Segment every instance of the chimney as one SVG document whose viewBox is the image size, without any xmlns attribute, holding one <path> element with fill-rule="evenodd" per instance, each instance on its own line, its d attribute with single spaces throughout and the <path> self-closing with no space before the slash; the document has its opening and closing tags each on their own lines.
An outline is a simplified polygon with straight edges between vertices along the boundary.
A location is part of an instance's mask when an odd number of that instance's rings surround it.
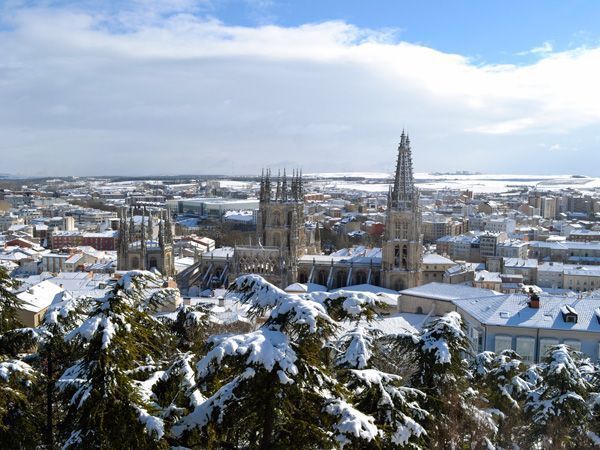
<svg viewBox="0 0 600 450">
<path fill-rule="evenodd" d="M 539 309 L 540 305 L 540 299 L 538 295 L 534 292 L 532 288 L 530 288 L 529 293 L 530 291 L 529 296 L 530 299 L 529 303 L 529 307 L 532 308 Z"/>
<path fill-rule="evenodd" d="M 219 296 L 218 299 L 218 306 L 220 307 L 224 307 L 225 305 L 225 301 L 223 296 Z"/>
</svg>

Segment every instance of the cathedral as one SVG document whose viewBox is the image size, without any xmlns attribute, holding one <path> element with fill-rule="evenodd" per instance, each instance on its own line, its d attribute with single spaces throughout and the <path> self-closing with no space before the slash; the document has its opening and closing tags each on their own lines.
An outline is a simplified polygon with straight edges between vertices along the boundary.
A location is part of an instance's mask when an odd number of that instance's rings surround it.
<svg viewBox="0 0 600 450">
<path fill-rule="evenodd" d="M 134 216 L 133 211 L 125 209 L 120 213 L 119 230 L 119 236 L 117 246 L 117 270 L 156 270 L 166 277 L 171 277 L 175 275 L 173 248 L 173 239 L 172 226 L 167 212 L 161 212 L 157 218 L 143 208 L 141 216 Z M 136 218 L 141 220 L 136 224 Z M 153 224 L 157 221 L 157 227 Z"/>
<path fill-rule="evenodd" d="M 388 193 L 386 227 L 382 248 L 363 249 L 358 253 L 350 249 L 331 255 L 321 255 L 320 250 L 320 238 L 319 227 L 305 225 L 304 208 L 304 192 L 301 172 L 294 172 L 289 179 L 285 171 L 274 179 L 269 170 L 261 174 L 256 244 L 218 249 L 205 255 L 200 255 L 195 264 L 177 275 L 177 280 L 181 290 L 186 293 L 192 286 L 199 290 L 226 285 L 238 275 L 250 273 L 261 275 L 269 281 L 283 288 L 297 282 L 307 285 L 317 285 L 328 290 L 362 284 L 369 284 L 397 291 L 417 286 L 422 283 L 423 243 L 419 194 L 414 182 L 410 141 L 408 135 L 402 132 L 399 144 L 393 184 Z"/>
<path fill-rule="evenodd" d="M 415 287 L 421 284 L 423 253 L 423 236 L 421 232 L 421 212 L 419 206 L 418 191 L 414 184 L 411 149 L 409 136 L 402 133 L 401 140 L 399 145 L 394 182 L 388 194 L 386 225 L 382 251 L 381 278 L 382 286 L 399 291 L 405 289 Z"/>
</svg>

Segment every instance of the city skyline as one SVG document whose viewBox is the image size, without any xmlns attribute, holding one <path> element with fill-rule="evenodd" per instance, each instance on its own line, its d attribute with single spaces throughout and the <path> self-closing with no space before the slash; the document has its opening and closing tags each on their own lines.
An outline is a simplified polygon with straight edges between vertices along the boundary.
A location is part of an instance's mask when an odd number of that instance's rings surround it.
<svg viewBox="0 0 600 450">
<path fill-rule="evenodd" d="M 382 2 L 371 8 L 335 2 L 322 8 L 282 2 L 218 2 L 178 0 L 158 2 L 136 1 L 108 2 L 102 6 L 86 1 L 9 1 L 0 8 L 0 50 L 4 56 L 0 72 L 0 150 L 3 173 L 25 176 L 62 176 L 216 174 L 250 175 L 265 167 L 302 166 L 305 173 L 325 172 L 394 171 L 388 162 L 394 154 L 403 127 L 413 135 L 416 172 L 473 171 L 502 174 L 572 174 L 597 176 L 600 104 L 594 81 L 600 69 L 600 51 L 592 23 L 600 9 L 590 2 L 577 2 L 577 8 L 557 7 L 541 12 L 539 1 L 521 8 L 515 3 L 484 7 L 461 1 L 450 7 L 433 2 L 420 6 Z M 516 29 L 499 38 L 499 29 Z M 529 28 L 523 24 L 536 18 Z"/>
</svg>

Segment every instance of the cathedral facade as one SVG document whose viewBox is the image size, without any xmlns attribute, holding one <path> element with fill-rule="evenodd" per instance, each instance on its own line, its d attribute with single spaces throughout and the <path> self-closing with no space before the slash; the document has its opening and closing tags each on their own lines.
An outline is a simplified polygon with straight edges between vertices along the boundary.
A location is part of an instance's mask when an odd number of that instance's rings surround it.
<svg viewBox="0 0 600 450">
<path fill-rule="evenodd" d="M 173 251 L 173 238 L 172 227 L 168 213 L 162 211 L 157 217 L 143 209 L 141 216 L 134 216 L 133 211 L 125 209 L 121 211 L 119 226 L 119 237 L 117 247 L 117 270 L 156 270 L 166 277 L 171 277 L 175 275 L 175 271 Z"/>
<path fill-rule="evenodd" d="M 205 255 L 200 255 L 196 263 L 178 275 L 178 283 L 184 292 L 195 285 L 199 290 L 226 285 L 238 275 L 251 273 L 258 274 L 275 284 L 283 288 L 295 282 L 317 284 L 327 289 L 341 288 L 359 284 L 369 284 L 397 291 L 420 285 L 422 281 L 423 237 L 421 230 L 421 213 L 419 205 L 419 194 L 414 182 L 410 138 L 403 131 L 399 144 L 393 184 L 388 193 L 386 228 L 382 248 L 364 249 L 358 254 L 349 249 L 341 255 L 321 255 L 319 226 L 305 225 L 304 206 L 304 192 L 302 176 L 299 171 L 288 178 L 285 172 L 273 179 L 270 171 L 263 172 L 260 183 L 256 244 L 226 249 L 218 249 Z"/>
</svg>

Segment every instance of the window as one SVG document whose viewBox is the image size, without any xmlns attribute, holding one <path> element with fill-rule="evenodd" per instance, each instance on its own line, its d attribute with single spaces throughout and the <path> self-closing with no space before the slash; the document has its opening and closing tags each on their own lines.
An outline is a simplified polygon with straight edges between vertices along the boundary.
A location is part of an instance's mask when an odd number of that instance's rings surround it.
<svg viewBox="0 0 600 450">
<path fill-rule="evenodd" d="M 547 352 L 551 347 L 559 344 L 558 340 L 553 338 L 542 338 L 541 340 L 540 338 L 540 343 L 539 360 L 543 360 L 546 355 Z"/>
<path fill-rule="evenodd" d="M 575 351 L 580 352 L 581 350 L 581 343 L 579 340 L 567 339 L 566 339 L 562 342 L 566 345 L 570 347 Z"/>
<path fill-rule="evenodd" d="M 512 336 L 498 335 L 496 336 L 495 337 L 495 345 L 494 349 L 495 353 L 499 353 L 503 351 L 503 350 L 512 349 Z"/>
<path fill-rule="evenodd" d="M 476 329 L 477 328 L 472 328 L 471 331 L 471 341 L 474 349 L 475 349 L 479 352 L 483 351 L 483 335 L 480 330 Z"/>
<path fill-rule="evenodd" d="M 535 339 L 531 337 L 517 337 L 516 342 L 516 351 L 521 357 L 524 362 L 529 363 L 533 363 L 535 359 Z"/>
</svg>

